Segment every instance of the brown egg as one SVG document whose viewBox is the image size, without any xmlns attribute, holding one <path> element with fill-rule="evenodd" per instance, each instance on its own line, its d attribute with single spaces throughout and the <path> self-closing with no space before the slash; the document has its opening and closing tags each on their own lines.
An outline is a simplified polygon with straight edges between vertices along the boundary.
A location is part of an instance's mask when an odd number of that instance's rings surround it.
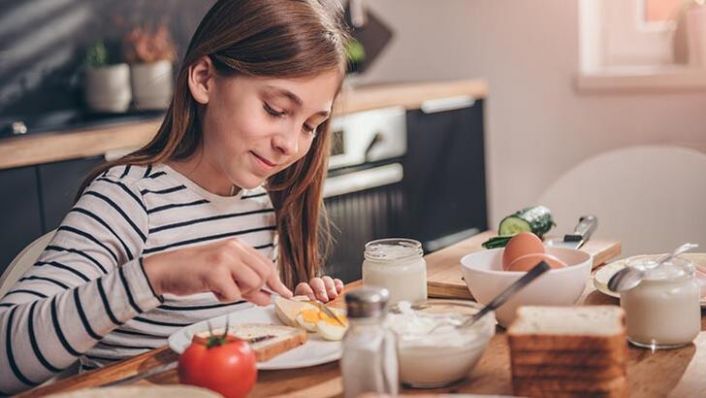
<svg viewBox="0 0 706 398">
<path fill-rule="evenodd" d="M 545 249 L 541 240 L 534 234 L 530 232 L 521 232 L 509 240 L 503 252 L 502 263 L 504 270 L 507 270 L 510 264 L 516 259 L 527 254 L 540 253 L 545 253 Z"/>
<path fill-rule="evenodd" d="M 541 261 L 545 261 L 551 268 L 562 268 L 567 266 L 565 262 L 552 255 L 544 253 L 533 253 L 516 258 L 509 266 L 506 270 L 509 271 L 528 271 L 535 266 Z"/>
</svg>

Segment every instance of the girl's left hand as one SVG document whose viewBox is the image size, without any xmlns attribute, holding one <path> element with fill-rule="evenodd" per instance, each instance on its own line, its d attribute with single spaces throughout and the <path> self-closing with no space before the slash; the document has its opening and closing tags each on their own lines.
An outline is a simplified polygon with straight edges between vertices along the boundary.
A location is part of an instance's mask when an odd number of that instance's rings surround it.
<svg viewBox="0 0 706 398">
<path fill-rule="evenodd" d="M 334 279 L 328 276 L 312 278 L 308 283 L 302 282 L 296 286 L 294 294 L 297 295 L 306 295 L 311 300 L 317 300 L 325 303 L 329 301 L 337 298 L 342 291 L 344 286 L 343 282 L 339 279 Z"/>
</svg>

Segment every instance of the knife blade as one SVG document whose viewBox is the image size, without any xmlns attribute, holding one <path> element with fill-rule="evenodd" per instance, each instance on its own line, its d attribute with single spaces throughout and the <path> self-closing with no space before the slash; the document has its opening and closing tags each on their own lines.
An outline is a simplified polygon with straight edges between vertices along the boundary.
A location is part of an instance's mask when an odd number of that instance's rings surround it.
<svg viewBox="0 0 706 398">
<path fill-rule="evenodd" d="M 548 246 L 578 249 L 584 245 L 588 241 L 598 225 L 598 220 L 596 216 L 590 215 L 582 216 L 572 232 L 563 236 L 563 238 L 558 238 L 552 239 L 547 242 Z"/>
</svg>

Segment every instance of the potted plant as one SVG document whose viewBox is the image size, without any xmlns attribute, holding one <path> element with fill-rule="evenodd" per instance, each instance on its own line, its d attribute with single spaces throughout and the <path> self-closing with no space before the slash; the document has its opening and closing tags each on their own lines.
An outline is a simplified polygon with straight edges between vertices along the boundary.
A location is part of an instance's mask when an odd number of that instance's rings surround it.
<svg viewBox="0 0 706 398">
<path fill-rule="evenodd" d="M 175 48 L 168 29 L 162 24 L 153 29 L 143 26 L 133 28 L 125 37 L 123 44 L 125 58 L 130 64 L 132 89 L 135 108 L 141 110 L 155 110 L 166 109 L 169 105 L 173 89 L 173 62 L 175 58 Z"/>
<path fill-rule="evenodd" d="M 124 63 L 111 63 L 108 51 L 103 40 L 98 40 L 87 48 L 85 59 L 85 76 L 84 95 L 86 103 L 91 111 L 115 113 L 125 112 L 129 107 L 131 99 L 130 72 L 128 65 Z"/>
</svg>

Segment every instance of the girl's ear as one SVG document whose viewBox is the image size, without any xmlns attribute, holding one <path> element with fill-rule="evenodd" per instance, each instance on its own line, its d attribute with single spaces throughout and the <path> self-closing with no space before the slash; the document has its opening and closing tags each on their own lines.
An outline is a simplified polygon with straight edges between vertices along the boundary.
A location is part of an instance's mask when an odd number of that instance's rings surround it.
<svg viewBox="0 0 706 398">
<path fill-rule="evenodd" d="M 188 78 L 188 85 L 193 98 L 200 104 L 207 104 L 214 85 L 215 71 L 211 59 L 207 56 L 203 56 L 195 62 L 189 67 Z"/>
</svg>

